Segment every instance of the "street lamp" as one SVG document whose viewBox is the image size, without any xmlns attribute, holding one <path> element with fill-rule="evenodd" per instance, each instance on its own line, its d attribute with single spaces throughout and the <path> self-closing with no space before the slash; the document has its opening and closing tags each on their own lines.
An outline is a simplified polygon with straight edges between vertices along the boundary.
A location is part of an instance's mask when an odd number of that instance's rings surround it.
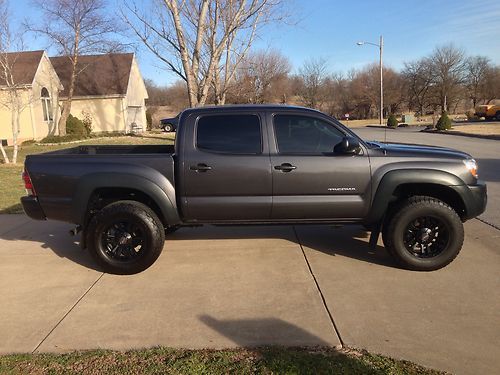
<svg viewBox="0 0 500 375">
<path fill-rule="evenodd" d="M 379 122 L 381 126 L 383 123 L 383 37 L 381 34 L 379 44 L 363 41 L 358 41 L 356 45 L 361 46 L 365 44 L 369 44 L 378 47 L 380 52 L 380 61 L 379 65 L 380 69 L 380 101 L 379 118 Z"/>
</svg>

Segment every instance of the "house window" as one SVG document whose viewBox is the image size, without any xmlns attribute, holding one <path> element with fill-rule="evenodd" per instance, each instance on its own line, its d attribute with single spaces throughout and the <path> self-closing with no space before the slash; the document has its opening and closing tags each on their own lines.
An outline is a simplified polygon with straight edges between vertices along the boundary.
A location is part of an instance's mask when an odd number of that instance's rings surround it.
<svg viewBox="0 0 500 375">
<path fill-rule="evenodd" d="M 43 111 L 44 121 L 49 122 L 53 121 L 53 112 L 51 99 L 48 91 L 44 86 L 41 91 L 41 98 Z"/>
</svg>

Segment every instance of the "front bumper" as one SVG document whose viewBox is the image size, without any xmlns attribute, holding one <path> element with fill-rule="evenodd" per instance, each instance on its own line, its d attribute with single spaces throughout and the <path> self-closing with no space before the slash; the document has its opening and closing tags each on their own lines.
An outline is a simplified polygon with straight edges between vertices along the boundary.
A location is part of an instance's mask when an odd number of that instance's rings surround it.
<svg viewBox="0 0 500 375">
<path fill-rule="evenodd" d="M 21 203 L 26 214 L 26 215 L 35 220 L 46 220 L 46 217 L 40 204 L 37 197 L 31 196 L 23 196 L 25 197 L 21 197 Z"/>
<path fill-rule="evenodd" d="M 480 215 L 485 211 L 487 204 L 487 187 L 485 181 L 477 181 L 476 185 L 464 185 L 459 187 L 459 193 L 464 201 L 465 207 L 465 220 L 471 219 Z"/>
</svg>

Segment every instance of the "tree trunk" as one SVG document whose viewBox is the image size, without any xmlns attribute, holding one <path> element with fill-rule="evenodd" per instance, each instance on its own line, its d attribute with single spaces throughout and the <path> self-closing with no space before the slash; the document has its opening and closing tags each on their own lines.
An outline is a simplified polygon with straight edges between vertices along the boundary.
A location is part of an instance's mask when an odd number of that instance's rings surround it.
<svg viewBox="0 0 500 375">
<path fill-rule="evenodd" d="M 72 58 L 72 70 L 70 79 L 70 83 L 68 92 L 68 96 L 64 102 L 62 111 L 61 116 L 58 122 L 59 133 L 60 137 L 66 135 L 66 123 L 69 116 L 71 112 L 71 107 L 77 76 L 78 53 L 75 53 Z"/>
<path fill-rule="evenodd" d="M 2 154 L 5 164 L 9 164 L 10 162 L 10 161 L 6 152 L 1 141 L 0 142 L 0 150 Z"/>
</svg>

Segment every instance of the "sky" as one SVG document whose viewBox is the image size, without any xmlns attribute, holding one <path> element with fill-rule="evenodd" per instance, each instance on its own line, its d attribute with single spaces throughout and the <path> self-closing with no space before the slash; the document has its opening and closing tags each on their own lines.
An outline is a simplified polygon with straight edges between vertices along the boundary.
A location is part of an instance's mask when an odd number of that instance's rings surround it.
<svg viewBox="0 0 500 375">
<path fill-rule="evenodd" d="M 279 51 L 289 59 L 295 73 L 304 62 L 313 58 L 326 59 L 329 72 L 347 72 L 352 69 L 358 69 L 369 63 L 378 62 L 379 55 L 377 47 L 369 45 L 357 46 L 356 41 L 364 41 L 378 43 L 380 35 L 384 36 L 384 64 L 398 70 L 404 66 L 404 62 L 414 60 L 431 53 L 436 46 L 451 43 L 465 51 L 469 55 L 482 55 L 488 57 L 494 64 L 500 64 L 500 0 L 494 0 L 352 0 L 348 1 L 324 0 L 290 0 L 289 12 L 293 21 L 288 25 L 271 26 L 266 28 L 254 45 L 254 49 L 266 50 L 271 49 Z M 169 84 L 177 80 L 177 76 L 165 69 L 160 62 L 138 45 L 137 56 L 143 76 L 154 81 L 158 85 Z M 11 0 L 11 9 L 14 23 L 24 19 L 35 22 L 40 15 L 33 9 L 30 0 Z M 26 43 L 27 49 L 48 49 L 47 42 L 40 38 L 28 37 Z M 137 0 L 138 4 L 151 0 Z M 54 54 L 53 50 L 49 49 L 49 54 Z"/>
</svg>

